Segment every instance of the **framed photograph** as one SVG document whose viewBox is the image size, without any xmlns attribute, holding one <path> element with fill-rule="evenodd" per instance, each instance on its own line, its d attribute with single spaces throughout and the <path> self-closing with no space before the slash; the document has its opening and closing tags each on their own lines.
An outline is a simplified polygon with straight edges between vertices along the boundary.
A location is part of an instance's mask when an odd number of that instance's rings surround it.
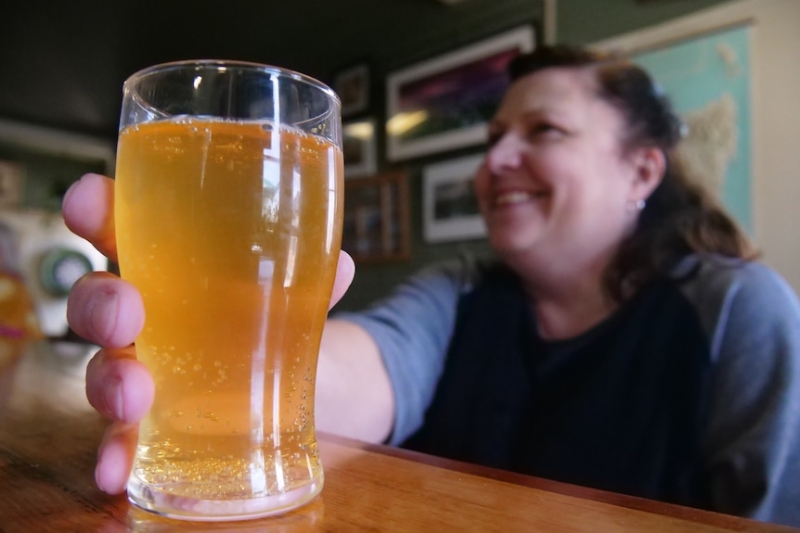
<svg viewBox="0 0 800 533">
<path fill-rule="evenodd" d="M 410 253 L 407 180 L 404 172 L 393 172 L 370 178 L 345 181 L 345 202 L 344 225 L 342 248 L 350 254 L 356 262 L 360 263 L 407 259 Z"/>
<path fill-rule="evenodd" d="M 486 237 L 486 228 L 479 210 L 477 199 L 474 192 L 474 180 L 476 173 L 486 154 L 481 153 L 426 166 L 423 170 L 423 217 L 424 237 L 427 242 L 455 241 Z"/>
<path fill-rule="evenodd" d="M 369 64 L 363 62 L 344 69 L 336 73 L 333 77 L 332 87 L 341 99 L 342 105 L 341 113 L 343 117 L 348 117 L 367 110 L 369 108 L 370 74 Z"/>
<path fill-rule="evenodd" d="M 25 169 L 23 165 L 15 162 L 0 160 L 0 207 L 5 208 L 14 208 L 19 206 L 22 201 L 22 192 Z"/>
<path fill-rule="evenodd" d="M 392 73 L 387 78 L 387 157 L 391 162 L 482 143 L 486 141 L 486 124 L 494 113 L 509 83 L 506 68 L 510 60 L 521 53 L 534 50 L 535 35 L 533 26 L 524 26 Z"/>
<path fill-rule="evenodd" d="M 371 176 L 377 174 L 377 163 L 376 120 L 372 118 L 367 118 L 362 120 L 343 123 L 343 148 L 345 178 Z"/>
</svg>

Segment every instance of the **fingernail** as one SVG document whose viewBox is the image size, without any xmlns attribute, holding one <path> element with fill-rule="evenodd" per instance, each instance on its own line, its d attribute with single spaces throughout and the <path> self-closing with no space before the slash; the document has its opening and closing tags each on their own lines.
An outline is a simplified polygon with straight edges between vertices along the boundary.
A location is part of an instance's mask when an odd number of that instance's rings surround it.
<svg viewBox="0 0 800 533">
<path fill-rule="evenodd" d="M 88 311 L 91 325 L 99 340 L 106 341 L 110 340 L 116 323 L 119 295 L 113 291 L 101 291 L 93 295 L 88 304 L 89 309 Z"/>
<path fill-rule="evenodd" d="M 101 474 L 103 461 L 102 456 L 99 459 L 95 469 L 94 475 L 95 479 L 95 483 L 100 490 L 104 492 L 107 492 L 105 488 L 101 482 L 102 478 Z"/>
<path fill-rule="evenodd" d="M 122 420 L 124 415 L 122 383 L 118 378 L 113 383 L 108 385 L 105 392 L 105 398 L 106 407 L 109 412 L 115 419 Z"/>
<path fill-rule="evenodd" d="M 98 461 L 96 465 L 94 474 L 96 486 L 103 492 L 110 494 L 111 492 L 110 488 L 108 485 L 108 477 L 105 473 L 105 467 L 106 459 L 104 454 L 99 453 L 98 457 Z"/>
<path fill-rule="evenodd" d="M 82 177 L 77 180 L 69 187 L 62 200 L 62 211 L 64 206 L 68 203 L 69 199 L 73 193 L 74 190 L 77 183 L 79 183 L 83 177 Z"/>
<path fill-rule="evenodd" d="M 103 492 L 109 494 L 113 492 L 108 485 L 107 481 L 107 475 L 103 473 L 105 469 L 104 464 L 106 462 L 102 455 L 99 459 L 95 469 L 95 482 L 98 488 Z"/>
</svg>

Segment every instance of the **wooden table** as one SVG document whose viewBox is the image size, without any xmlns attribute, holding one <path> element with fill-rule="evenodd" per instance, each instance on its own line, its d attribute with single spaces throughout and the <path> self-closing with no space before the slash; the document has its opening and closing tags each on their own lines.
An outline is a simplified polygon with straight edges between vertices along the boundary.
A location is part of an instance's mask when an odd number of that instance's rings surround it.
<svg viewBox="0 0 800 533">
<path fill-rule="evenodd" d="M 798 530 L 527 477 L 321 434 L 320 448 L 327 475 L 322 495 L 302 509 L 280 517 L 243 522 L 198 524 L 161 519 L 130 506 L 124 496 L 108 497 L 95 488 L 93 477 L 96 448 L 106 424 L 87 404 L 83 388 L 84 369 L 92 347 L 42 342 L 18 348 L 19 354 L 0 353 L 0 532 L 147 532 L 192 531 L 269 532 L 404 531 L 441 533 L 450 531 L 603 532 L 713 532 L 734 531 L 773 532 Z"/>
</svg>

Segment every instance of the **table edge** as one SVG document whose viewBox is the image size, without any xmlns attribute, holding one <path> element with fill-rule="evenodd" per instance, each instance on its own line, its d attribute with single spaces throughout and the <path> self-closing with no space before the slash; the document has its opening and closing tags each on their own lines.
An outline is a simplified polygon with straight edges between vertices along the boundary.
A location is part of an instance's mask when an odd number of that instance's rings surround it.
<svg viewBox="0 0 800 533">
<path fill-rule="evenodd" d="M 733 531 L 753 531 L 754 529 L 768 533 L 787 533 L 800 531 L 793 527 L 711 511 L 658 501 L 576 485 L 436 456 L 386 445 L 366 442 L 326 432 L 317 432 L 319 438 L 323 441 L 441 468 L 559 494 L 598 502 L 721 528 Z"/>
</svg>

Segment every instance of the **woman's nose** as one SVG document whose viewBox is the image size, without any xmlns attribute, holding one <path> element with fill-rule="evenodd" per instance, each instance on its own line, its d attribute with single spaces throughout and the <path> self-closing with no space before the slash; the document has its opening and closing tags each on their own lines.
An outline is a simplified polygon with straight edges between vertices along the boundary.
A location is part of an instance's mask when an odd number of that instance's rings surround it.
<svg viewBox="0 0 800 533">
<path fill-rule="evenodd" d="M 501 175 L 506 172 L 517 170 L 521 166 L 522 160 L 522 152 L 524 145 L 515 133 L 510 132 L 503 135 L 489 150 L 487 156 L 489 170 L 496 175 Z"/>
</svg>

